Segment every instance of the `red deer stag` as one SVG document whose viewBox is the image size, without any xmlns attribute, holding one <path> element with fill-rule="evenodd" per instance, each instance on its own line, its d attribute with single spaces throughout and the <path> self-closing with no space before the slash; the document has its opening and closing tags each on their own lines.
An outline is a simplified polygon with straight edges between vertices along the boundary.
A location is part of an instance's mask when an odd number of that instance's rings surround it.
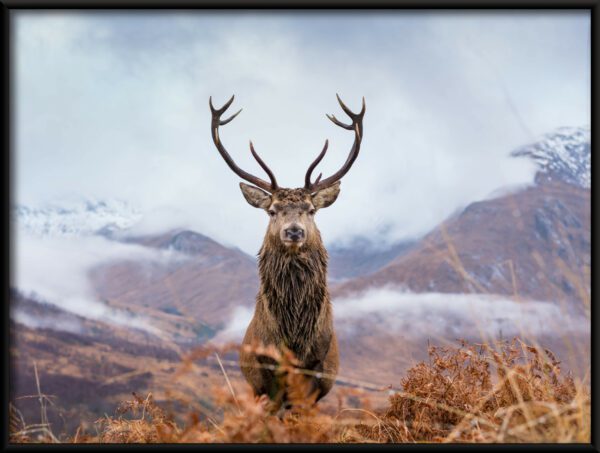
<svg viewBox="0 0 600 453">
<path fill-rule="evenodd" d="M 349 170 L 358 156 L 363 134 L 362 122 L 365 111 L 365 102 L 363 97 L 361 111 L 356 115 L 337 97 L 342 109 L 352 120 L 351 124 L 344 124 L 333 115 L 326 116 L 338 126 L 354 132 L 354 143 L 343 166 L 331 176 L 321 180 L 322 173 L 311 183 L 312 172 L 325 156 L 328 146 L 327 139 L 321 152 L 307 169 L 304 188 L 287 189 L 279 187 L 274 174 L 259 156 L 250 141 L 250 152 L 269 177 L 270 183 L 248 173 L 236 165 L 220 139 L 219 128 L 234 119 L 241 111 L 224 120 L 220 118 L 234 100 L 234 95 L 222 108 L 216 109 L 209 98 L 212 115 L 212 137 L 217 149 L 231 170 L 254 186 L 239 182 L 241 190 L 247 202 L 254 207 L 264 209 L 271 219 L 258 257 L 260 284 L 254 315 L 246 332 L 240 357 L 241 370 L 257 396 L 267 394 L 272 401 L 274 408 L 290 407 L 289 397 L 283 381 L 275 370 L 273 359 L 259 354 L 250 346 L 269 345 L 290 350 L 298 360 L 300 369 L 311 370 L 308 393 L 318 400 L 330 391 L 337 373 L 339 361 L 337 341 L 333 326 L 332 309 L 327 284 L 327 269 L 328 255 L 314 220 L 315 212 L 334 203 L 340 191 L 340 180 Z"/>
</svg>

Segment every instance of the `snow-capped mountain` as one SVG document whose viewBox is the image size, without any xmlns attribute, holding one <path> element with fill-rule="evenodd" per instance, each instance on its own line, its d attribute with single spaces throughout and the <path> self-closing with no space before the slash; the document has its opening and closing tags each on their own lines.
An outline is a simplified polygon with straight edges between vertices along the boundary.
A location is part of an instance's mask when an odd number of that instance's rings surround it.
<svg viewBox="0 0 600 453">
<path fill-rule="evenodd" d="M 77 201 L 62 201 L 38 207 L 31 207 L 23 205 L 17 205 L 12 208 L 12 220 L 19 229 L 35 235 L 44 236 L 73 236 L 93 234 L 107 234 L 130 227 L 141 219 L 141 212 L 122 200 L 99 200 L 87 199 Z"/>
<path fill-rule="evenodd" d="M 556 179 L 585 188 L 591 188 L 591 162 L 590 131 L 589 127 L 572 128 L 568 127 L 558 128 L 554 133 L 547 134 L 538 142 L 522 147 L 510 154 L 514 156 L 526 156 L 531 158 L 537 163 L 539 170 L 536 176 L 536 182 Z"/>
<path fill-rule="evenodd" d="M 332 295 L 338 297 L 366 291 L 370 288 L 394 285 L 416 292 L 515 294 L 533 299 L 572 301 L 572 307 L 584 308 L 591 286 L 589 271 L 591 264 L 591 213 L 590 209 L 591 161 L 590 128 L 561 128 L 546 135 L 538 142 L 517 149 L 510 155 L 527 157 L 534 160 L 538 166 L 535 185 L 484 200 L 476 201 L 442 223 L 404 253 L 399 255 L 376 272 L 351 279 L 333 288 Z"/>
</svg>

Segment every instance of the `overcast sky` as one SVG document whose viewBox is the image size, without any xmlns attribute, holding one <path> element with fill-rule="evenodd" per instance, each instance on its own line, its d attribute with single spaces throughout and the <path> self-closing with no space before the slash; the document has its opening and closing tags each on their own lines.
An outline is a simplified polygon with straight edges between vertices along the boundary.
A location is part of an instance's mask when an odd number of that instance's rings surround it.
<svg viewBox="0 0 600 453">
<path fill-rule="evenodd" d="M 258 250 L 268 219 L 266 214 L 247 205 L 238 189 L 239 178 L 230 171 L 211 143 L 208 98 L 211 94 L 217 106 L 236 94 L 232 109 L 245 109 L 234 121 L 221 128 L 221 138 L 239 166 L 266 179 L 248 150 L 249 138 L 284 187 L 302 186 L 306 169 L 329 137 L 331 149 L 319 168 L 327 177 L 345 161 L 353 139 L 352 134 L 333 125 L 324 115 L 329 112 L 345 120 L 334 95 L 337 91 L 352 109 L 358 110 L 363 95 L 367 104 L 361 153 L 350 172 L 344 177 L 339 201 L 316 216 L 327 243 L 365 234 L 377 240 L 396 240 L 422 234 L 459 208 L 502 187 L 532 182 L 533 168 L 524 160 L 507 158 L 511 150 L 561 126 L 581 126 L 590 124 L 590 15 L 586 12 L 434 12 L 270 14 L 256 13 L 76 13 L 21 11 L 15 13 L 13 34 L 14 203 L 37 205 L 67 197 L 117 198 L 128 201 L 145 212 L 147 231 L 184 225 L 253 254 Z"/>
</svg>

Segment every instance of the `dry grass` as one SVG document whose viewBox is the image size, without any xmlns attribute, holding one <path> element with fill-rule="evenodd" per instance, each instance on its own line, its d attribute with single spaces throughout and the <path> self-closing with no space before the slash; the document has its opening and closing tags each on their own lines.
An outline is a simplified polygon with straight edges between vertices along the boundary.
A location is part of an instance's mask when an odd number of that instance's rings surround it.
<svg viewBox="0 0 600 453">
<path fill-rule="evenodd" d="M 97 432 L 93 434 L 77 432 L 71 437 L 58 440 L 47 425 L 27 425 L 16 409 L 11 405 L 10 418 L 11 442 L 178 443 L 266 443 L 439 442 L 570 442 L 589 443 L 591 439 L 589 390 L 582 384 L 575 382 L 570 375 L 562 375 L 559 362 L 550 351 L 529 345 L 515 338 L 512 342 L 505 341 L 483 344 L 462 343 L 456 347 L 429 347 L 429 361 L 416 364 L 401 381 L 402 390 L 394 393 L 389 398 L 388 407 L 382 410 L 373 410 L 363 392 L 351 389 L 344 391 L 355 407 L 347 407 L 349 403 L 340 397 L 335 413 L 328 413 L 311 400 L 295 398 L 293 409 L 284 413 L 274 414 L 265 398 L 256 398 L 249 393 L 235 393 L 225 370 L 221 365 L 227 386 L 215 389 L 214 396 L 220 415 L 196 413 L 187 414 L 184 422 L 176 422 L 174 414 L 169 414 L 155 402 L 151 393 L 143 397 L 134 393 L 132 399 L 121 404 L 114 415 L 96 421 Z M 291 397 L 304 394 L 305 374 L 295 366 L 293 357 L 267 348 L 261 351 L 276 358 L 281 375 L 291 390 Z M 191 361 L 208 356 L 209 352 L 205 350 L 182 363 L 181 374 L 189 369 Z M 39 400 L 45 401 L 40 391 Z"/>
<path fill-rule="evenodd" d="M 576 385 L 571 376 L 561 376 L 559 363 L 549 350 L 541 351 L 516 339 L 511 342 L 499 342 L 492 346 L 488 344 L 475 345 L 463 343 L 459 348 L 430 347 L 429 352 L 430 364 L 420 363 L 408 371 L 408 375 L 402 381 L 403 391 L 390 397 L 390 405 L 378 424 L 362 431 L 377 441 L 394 442 L 590 442 L 590 394 L 581 386 Z"/>
</svg>

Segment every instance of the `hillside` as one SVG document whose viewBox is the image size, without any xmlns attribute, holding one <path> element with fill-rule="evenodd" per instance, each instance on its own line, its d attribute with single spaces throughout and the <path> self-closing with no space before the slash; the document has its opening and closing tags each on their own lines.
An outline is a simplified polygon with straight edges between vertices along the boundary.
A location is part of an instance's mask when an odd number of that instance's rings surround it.
<svg viewBox="0 0 600 453">
<path fill-rule="evenodd" d="M 359 381 L 345 388 L 338 382 L 330 397 L 313 406 L 311 400 L 300 396 L 307 382 L 286 360 L 277 359 L 292 394 L 293 409 L 277 416 L 269 409 L 267 400 L 257 399 L 245 388 L 240 388 L 239 374 L 222 372 L 228 385 L 212 382 L 208 388 L 195 376 L 196 385 L 209 400 L 201 399 L 189 388 L 174 392 L 171 384 L 162 395 L 159 389 L 131 391 L 132 395 L 115 403 L 114 410 L 90 421 L 85 410 L 63 411 L 52 401 L 56 396 L 42 393 L 36 373 L 37 392 L 29 402 L 40 402 L 41 423 L 33 422 L 30 414 L 10 405 L 9 434 L 11 443 L 352 443 L 420 443 L 424 442 L 497 443 L 589 443 L 591 438 L 589 381 L 576 379 L 561 371 L 560 358 L 548 350 L 516 338 L 511 341 L 472 344 L 464 341 L 452 347 L 428 345 L 426 358 L 414 364 L 404 376 L 396 375 L 399 387 L 374 389 L 367 393 Z M 175 373 L 179 385 L 197 372 L 189 359 Z M 205 350 L 196 355 L 196 359 L 225 352 Z M 76 431 L 69 430 L 66 421 L 78 423 Z M 89 401 L 87 394 L 80 394 L 80 406 Z M 210 378 L 213 370 L 201 371 L 203 377 Z M 107 402 L 114 394 L 104 392 Z M 149 362 L 149 370 L 155 371 L 156 365 Z M 57 423 L 56 413 L 64 424 Z"/>
<path fill-rule="evenodd" d="M 205 370 L 190 383 L 180 379 L 174 387 L 172 380 L 173 373 L 181 364 L 182 349 L 174 343 L 141 330 L 114 325 L 77 316 L 45 303 L 26 298 L 13 291 L 11 297 L 12 317 L 17 319 L 10 323 L 11 346 L 10 351 L 11 368 L 9 382 L 11 395 L 22 397 L 37 393 L 35 373 L 36 366 L 42 392 L 53 396 L 49 416 L 57 433 L 64 429 L 68 432 L 73 432 L 79 420 L 85 420 L 89 424 L 107 411 L 112 413 L 116 404 L 130 396 L 132 391 L 155 390 L 159 400 L 165 399 L 164 390 L 170 388 L 201 393 L 203 387 L 211 383 Z M 39 420 L 39 400 L 26 398 L 15 401 L 25 417 L 31 420 Z M 41 326 L 38 320 L 46 320 Z"/>
<path fill-rule="evenodd" d="M 233 310 L 237 307 L 253 307 L 258 287 L 258 278 L 255 259 L 238 250 L 225 247 L 207 237 L 195 232 L 184 230 L 175 230 L 159 235 L 127 238 L 127 241 L 153 248 L 175 250 L 189 256 L 187 260 L 165 263 L 151 263 L 129 260 L 105 263 L 94 268 L 90 273 L 90 278 L 98 297 L 123 307 L 134 309 L 153 309 L 195 320 L 195 321 L 217 327 L 229 319 Z"/>
<path fill-rule="evenodd" d="M 226 369 L 226 378 L 211 349 L 199 346 L 206 341 L 183 345 L 170 340 L 164 335 L 156 335 L 143 330 L 103 322 L 75 315 L 49 304 L 23 296 L 11 290 L 10 357 L 9 391 L 12 403 L 28 423 L 40 423 L 40 400 L 36 397 L 39 383 L 42 394 L 47 395 L 46 412 L 53 433 L 61 437 L 70 436 L 79 428 L 88 433 L 95 432 L 95 422 L 106 414 L 113 415 L 122 402 L 131 399 L 132 392 L 139 394 L 152 393 L 154 401 L 170 411 L 181 414 L 177 417 L 178 423 L 187 423 L 188 412 L 197 413 L 200 420 L 218 420 L 222 415 L 221 408 L 216 406 L 215 389 L 224 388 L 228 379 L 239 394 L 246 394 L 250 391 L 237 365 L 237 352 L 226 345 L 217 350 Z M 329 413 L 333 411 L 339 398 L 354 385 L 341 381 L 330 396 L 320 407 Z M 386 393 L 374 392 L 371 398 L 378 404 L 385 402 Z"/>
<path fill-rule="evenodd" d="M 373 274 L 354 279 L 335 288 L 333 292 L 335 297 L 363 291 L 368 288 L 392 284 L 415 292 L 486 293 L 522 296 L 540 300 L 589 300 L 591 251 L 590 246 L 591 223 L 590 210 L 590 191 L 564 183 L 554 182 L 541 184 L 510 195 L 471 204 L 458 215 L 448 220 L 424 237 L 412 250 Z"/>
</svg>

